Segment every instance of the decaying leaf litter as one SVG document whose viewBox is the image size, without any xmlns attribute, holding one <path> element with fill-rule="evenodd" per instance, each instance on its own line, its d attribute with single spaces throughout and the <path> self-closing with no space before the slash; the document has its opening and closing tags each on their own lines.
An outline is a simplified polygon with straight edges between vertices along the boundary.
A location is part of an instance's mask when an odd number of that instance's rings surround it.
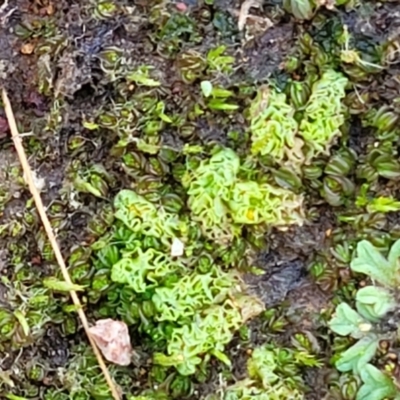
<svg viewBox="0 0 400 400">
<path fill-rule="evenodd" d="M 3 2 L 0 8 L 0 81 L 8 92 L 33 172 L 45 184 L 41 194 L 74 283 L 83 290 L 78 294 L 93 327 L 97 321 L 123 321 L 128 327 L 133 352 L 130 366 L 107 365 L 122 394 L 129 399 L 282 399 L 291 398 L 328 399 L 395 398 L 398 394 L 396 287 L 386 286 L 387 277 L 397 276 L 398 202 L 398 45 L 399 7 L 395 2 L 341 1 L 317 4 L 305 1 L 263 2 L 208 1 L 62 2 L 38 1 Z M 0 177 L 1 297 L 0 312 L 1 390 L 5 398 L 52 399 L 111 398 L 68 295 L 15 154 L 4 112 L 0 110 Z M 358 314 L 359 325 L 348 325 L 349 316 Z M 382 269 L 387 275 L 375 275 Z"/>
</svg>

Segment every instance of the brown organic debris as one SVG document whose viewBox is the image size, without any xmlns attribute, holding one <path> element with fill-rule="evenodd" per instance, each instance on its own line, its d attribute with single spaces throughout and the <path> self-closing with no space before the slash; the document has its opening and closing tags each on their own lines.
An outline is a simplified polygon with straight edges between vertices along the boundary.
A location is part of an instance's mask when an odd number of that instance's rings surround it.
<svg viewBox="0 0 400 400">
<path fill-rule="evenodd" d="M 129 365 L 131 362 L 132 350 L 128 328 L 124 322 L 110 319 L 97 320 L 95 326 L 89 328 L 89 332 L 104 356 L 107 360 L 115 364 L 125 366 Z"/>
<path fill-rule="evenodd" d="M 27 55 L 28 55 L 32 54 L 35 48 L 34 44 L 32 43 L 27 43 L 23 44 L 20 50 L 22 54 Z"/>
<path fill-rule="evenodd" d="M 261 4 L 261 0 L 245 0 L 242 4 L 239 13 L 238 23 L 238 27 L 239 31 L 243 30 L 246 24 L 246 22 L 249 16 L 249 12 L 251 8 L 260 8 Z"/>
</svg>

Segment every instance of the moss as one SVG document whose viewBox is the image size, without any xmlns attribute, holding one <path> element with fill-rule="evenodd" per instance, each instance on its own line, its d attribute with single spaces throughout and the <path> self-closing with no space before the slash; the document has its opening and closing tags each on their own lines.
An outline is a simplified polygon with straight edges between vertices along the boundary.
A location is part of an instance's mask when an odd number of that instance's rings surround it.
<svg viewBox="0 0 400 400">
<path fill-rule="evenodd" d="M 198 167 L 187 172 L 183 179 L 183 183 L 188 189 L 188 205 L 191 209 L 194 220 L 199 221 L 202 226 L 203 233 L 211 239 L 221 241 L 230 241 L 241 234 L 242 226 L 261 224 L 268 226 L 282 226 L 302 223 L 302 197 L 284 189 L 274 187 L 267 183 L 259 183 L 255 181 L 243 181 L 239 178 L 240 158 L 230 149 L 223 149 L 207 160 L 202 161 Z"/>
</svg>

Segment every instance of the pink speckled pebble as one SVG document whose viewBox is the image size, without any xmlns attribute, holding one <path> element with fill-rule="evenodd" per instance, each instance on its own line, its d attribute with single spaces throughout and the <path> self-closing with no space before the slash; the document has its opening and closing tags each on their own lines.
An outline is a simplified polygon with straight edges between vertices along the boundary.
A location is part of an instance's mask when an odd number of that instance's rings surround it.
<svg viewBox="0 0 400 400">
<path fill-rule="evenodd" d="M 187 6 L 185 3 L 180 2 L 176 4 L 176 7 L 179 11 L 184 12 L 186 11 L 188 7 Z"/>
<path fill-rule="evenodd" d="M 127 325 L 121 321 L 115 321 L 111 319 L 97 320 L 95 326 L 88 328 L 91 336 L 107 360 L 115 364 L 126 366 L 131 363 L 132 348 Z"/>
</svg>

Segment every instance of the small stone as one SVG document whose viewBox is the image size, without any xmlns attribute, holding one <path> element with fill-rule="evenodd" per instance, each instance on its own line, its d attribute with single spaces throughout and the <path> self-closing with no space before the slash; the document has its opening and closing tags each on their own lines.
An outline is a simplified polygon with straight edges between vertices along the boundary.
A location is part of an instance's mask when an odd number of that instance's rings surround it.
<svg viewBox="0 0 400 400">
<path fill-rule="evenodd" d="M 172 243 L 171 250 L 171 256 L 175 257 L 179 257 L 183 255 L 184 253 L 184 244 L 180 239 L 176 238 L 174 238 Z"/>
<path fill-rule="evenodd" d="M 115 364 L 125 366 L 129 365 L 131 362 L 132 350 L 128 328 L 124 322 L 110 319 L 97 320 L 95 326 L 89 328 L 89 333 L 104 356 L 109 361 Z"/>
<path fill-rule="evenodd" d="M 187 11 L 187 7 L 188 8 L 186 4 L 182 2 L 178 2 L 176 5 L 176 9 L 177 7 L 178 11 L 183 12 Z"/>
</svg>

